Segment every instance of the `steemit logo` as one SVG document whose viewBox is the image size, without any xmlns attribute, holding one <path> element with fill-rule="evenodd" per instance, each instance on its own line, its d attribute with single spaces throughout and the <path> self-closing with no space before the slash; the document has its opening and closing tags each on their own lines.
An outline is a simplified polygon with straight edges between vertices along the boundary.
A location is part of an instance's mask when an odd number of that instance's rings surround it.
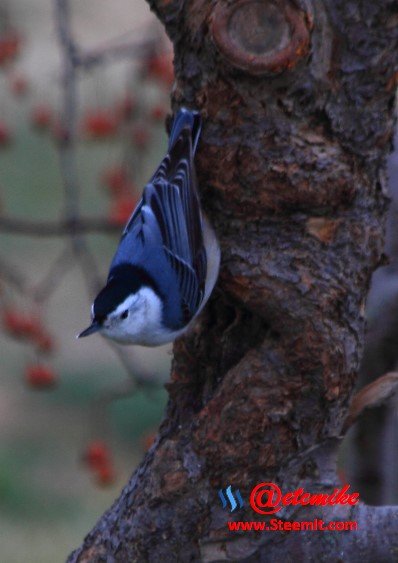
<svg viewBox="0 0 398 563">
<path fill-rule="evenodd" d="M 232 492 L 232 488 L 230 484 L 225 490 L 221 489 L 218 492 L 223 508 L 225 509 L 229 503 L 231 513 L 235 511 L 238 507 L 241 508 L 244 506 L 244 502 L 241 496 L 239 489 L 236 489 L 235 492 Z"/>
</svg>

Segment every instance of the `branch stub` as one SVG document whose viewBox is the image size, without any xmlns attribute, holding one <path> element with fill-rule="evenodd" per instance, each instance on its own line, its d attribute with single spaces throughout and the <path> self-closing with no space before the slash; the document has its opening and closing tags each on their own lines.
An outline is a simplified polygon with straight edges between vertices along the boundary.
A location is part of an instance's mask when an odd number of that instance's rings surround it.
<svg viewBox="0 0 398 563">
<path fill-rule="evenodd" d="M 235 67 L 254 75 L 279 73 L 287 69 L 293 68 L 299 60 L 308 53 L 310 41 L 310 34 L 311 16 L 296 8 L 287 0 L 282 2 L 275 0 L 239 0 L 231 4 L 219 2 L 213 12 L 210 27 L 214 43 L 221 54 Z"/>
</svg>

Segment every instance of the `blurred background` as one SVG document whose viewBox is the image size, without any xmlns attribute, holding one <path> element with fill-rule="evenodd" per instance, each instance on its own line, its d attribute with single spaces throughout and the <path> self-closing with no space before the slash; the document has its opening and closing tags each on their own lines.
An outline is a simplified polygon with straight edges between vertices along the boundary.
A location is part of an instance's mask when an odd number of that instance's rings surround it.
<svg viewBox="0 0 398 563">
<path fill-rule="evenodd" d="M 170 349 L 124 348 L 121 357 L 97 335 L 77 342 L 75 335 L 89 324 L 91 299 L 104 280 L 122 228 L 166 146 L 165 118 L 169 107 L 169 95 L 173 79 L 171 48 L 144 0 L 92 0 L 57 2 L 50 0 L 0 0 L 0 280 L 0 558 L 2 562 L 63 562 L 117 495 L 150 444 L 164 410 L 166 396 L 163 385 L 169 374 Z M 85 217 L 97 218 L 94 229 L 82 237 L 61 236 L 59 227 L 66 219 L 85 222 Z M 72 66 L 69 40 L 78 46 L 81 59 Z M 50 234 L 30 232 L 31 226 L 50 226 Z M 60 44 L 60 32 L 67 34 L 64 44 Z"/>
<path fill-rule="evenodd" d="M 154 438 L 167 398 L 163 386 L 169 375 L 170 349 L 114 348 L 97 335 L 77 342 L 74 336 L 88 325 L 92 299 L 105 277 L 122 228 L 163 152 L 167 141 L 164 124 L 173 80 L 171 47 L 144 0 L 49 0 L 0 0 L 0 489 L 0 562 L 50 563 L 64 561 L 114 499 Z M 397 400 L 369 412 L 350 432 L 342 450 L 340 475 L 371 504 L 398 503 L 398 465 Z M 396 368 L 398 353 L 398 229 L 397 225 L 398 155 L 394 152 L 389 161 L 391 205 L 386 248 L 392 262 L 375 273 L 367 310 L 369 328 L 359 387 Z"/>
</svg>

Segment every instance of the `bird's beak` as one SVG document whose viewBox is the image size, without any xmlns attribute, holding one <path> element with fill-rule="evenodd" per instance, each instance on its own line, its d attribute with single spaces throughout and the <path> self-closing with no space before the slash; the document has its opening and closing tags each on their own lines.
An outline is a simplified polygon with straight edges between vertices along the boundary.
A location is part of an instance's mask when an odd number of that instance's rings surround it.
<svg viewBox="0 0 398 563">
<path fill-rule="evenodd" d="M 79 334 L 78 334 L 77 338 L 80 338 L 88 336 L 94 333 L 99 331 L 102 327 L 102 326 L 99 322 L 94 320 L 90 326 Z"/>
</svg>

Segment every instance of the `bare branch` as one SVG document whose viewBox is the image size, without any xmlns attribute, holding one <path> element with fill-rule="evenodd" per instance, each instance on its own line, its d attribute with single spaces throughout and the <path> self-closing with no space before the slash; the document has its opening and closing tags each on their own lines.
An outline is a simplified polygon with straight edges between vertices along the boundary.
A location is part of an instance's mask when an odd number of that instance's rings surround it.
<svg viewBox="0 0 398 563">
<path fill-rule="evenodd" d="M 66 247 L 59 255 L 51 266 L 49 271 L 42 280 L 32 291 L 33 299 L 38 303 L 42 302 L 49 298 L 58 285 L 62 278 L 70 268 L 72 264 L 72 256 L 69 247 Z"/>
<path fill-rule="evenodd" d="M 92 233 L 107 234 L 116 234 L 121 232 L 121 228 L 119 224 L 112 222 L 105 218 L 95 218 L 81 217 L 72 220 L 64 219 L 57 221 L 34 221 L 9 217 L 0 217 L 0 232 L 16 235 L 27 236 L 47 237 L 56 236 L 58 237 Z"/>
<path fill-rule="evenodd" d="M 142 42 L 116 43 L 110 44 L 106 46 L 95 49 L 80 52 L 76 57 L 76 64 L 86 70 L 94 66 L 99 64 L 111 62 L 117 59 L 119 60 L 125 58 L 130 60 L 134 57 L 140 58 L 147 53 L 149 49 L 153 46 L 153 40 L 147 40 Z"/>
<path fill-rule="evenodd" d="M 0 278 L 4 279 L 8 283 L 13 286 L 21 293 L 25 293 L 27 290 L 27 286 L 26 281 L 22 274 L 10 263 L 2 257 L 0 257 Z"/>
</svg>

